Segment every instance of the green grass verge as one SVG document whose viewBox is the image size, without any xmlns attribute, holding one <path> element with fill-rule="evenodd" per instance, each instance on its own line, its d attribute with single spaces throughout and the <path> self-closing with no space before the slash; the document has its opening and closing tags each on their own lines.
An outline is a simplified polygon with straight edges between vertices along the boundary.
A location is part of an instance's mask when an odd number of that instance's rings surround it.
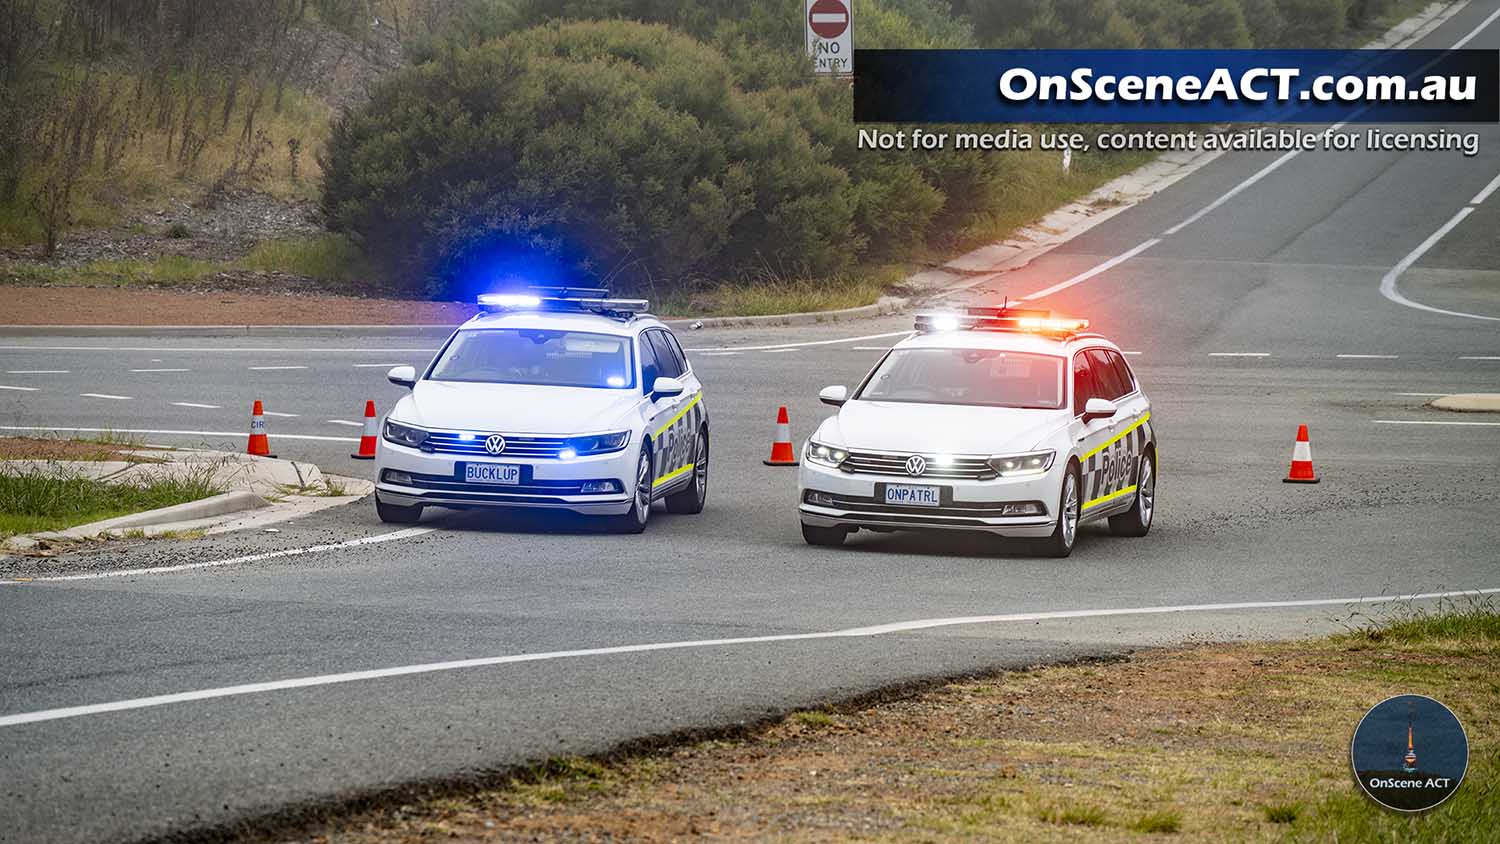
<svg viewBox="0 0 1500 844">
<path fill-rule="evenodd" d="M 34 532 L 58 530 L 91 522 L 201 499 L 222 492 L 214 484 L 212 467 L 177 477 L 153 476 L 139 484 L 102 482 L 75 476 L 59 476 L 53 467 L 38 467 L 14 474 L 0 474 L 0 537 Z"/>
</svg>

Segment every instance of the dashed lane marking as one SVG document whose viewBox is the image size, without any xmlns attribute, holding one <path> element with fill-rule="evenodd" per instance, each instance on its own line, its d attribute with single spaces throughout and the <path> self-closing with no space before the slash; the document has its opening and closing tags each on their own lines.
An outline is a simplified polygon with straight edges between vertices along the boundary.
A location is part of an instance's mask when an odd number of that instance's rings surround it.
<svg viewBox="0 0 1500 844">
<path fill-rule="evenodd" d="M 915 333 L 910 329 L 906 330 L 869 335 L 822 340 L 750 346 L 734 346 L 690 348 L 684 351 L 705 353 L 720 352 L 731 352 L 764 351 L 776 349 L 787 349 L 840 344 L 910 335 Z"/>
<path fill-rule="evenodd" d="M 1460 421 L 1426 420 L 1378 420 L 1371 420 L 1376 424 L 1399 425 L 1425 425 L 1471 427 L 1500 427 L 1500 422 Z"/>
<path fill-rule="evenodd" d="M 171 404 L 175 406 L 202 409 L 222 409 L 222 406 L 210 404 L 187 402 L 172 402 Z"/>
<path fill-rule="evenodd" d="M 0 390 L 23 391 L 37 391 L 40 388 L 25 386 L 0 385 Z"/>
<path fill-rule="evenodd" d="M 333 419 L 330 419 L 325 422 L 332 424 L 355 427 L 363 427 L 363 423 L 354 421 Z"/>
<path fill-rule="evenodd" d="M 192 369 L 184 368 L 141 368 L 128 370 L 133 373 L 169 373 L 190 372 Z"/>
<path fill-rule="evenodd" d="M 301 414 L 292 413 L 269 411 L 263 411 L 263 415 L 267 416 L 283 418 L 298 418 Z"/>
<path fill-rule="evenodd" d="M 1398 603 L 1483 596 L 1500 592 L 1500 588 L 1363 597 L 1327 598 L 1029 612 L 991 615 L 930 618 L 831 631 L 646 643 L 484 657 L 307 676 L 18 713 L 0 716 L 0 728 L 184 703 L 314 687 L 515 664 L 670 651 L 834 639 L 856 639 L 950 627 L 1133 616 L 1227 612 Z"/>
<path fill-rule="evenodd" d="M 1337 354 L 1336 358 L 1347 359 L 1398 359 L 1399 355 L 1387 354 Z"/>
<path fill-rule="evenodd" d="M 213 431 L 166 429 L 139 429 L 51 426 L 40 425 L 20 426 L 0 425 L 0 430 L 23 431 L 103 433 L 104 432 L 150 434 L 184 436 L 245 437 L 245 431 Z M 269 438 L 278 439 L 357 443 L 359 438 L 318 435 L 275 433 L 268 433 Z"/>
<path fill-rule="evenodd" d="M 249 366 L 248 369 L 254 371 L 267 371 L 290 370 L 304 370 L 310 368 L 305 365 L 265 365 L 263 366 Z"/>
<path fill-rule="evenodd" d="M 1269 357 L 1271 353 L 1261 352 L 1213 352 L 1208 354 L 1211 357 L 1241 357 L 1258 358 Z"/>
<path fill-rule="evenodd" d="M 92 393 L 84 393 L 79 396 L 84 397 L 113 400 L 132 400 L 134 397 L 120 395 Z"/>
<path fill-rule="evenodd" d="M 396 367 L 397 366 L 408 365 L 406 364 L 390 364 L 368 363 L 363 363 L 361 364 L 353 364 L 353 368 L 383 368 L 387 369 Z"/>
<path fill-rule="evenodd" d="M 70 370 L 7 370 L 7 374 L 70 374 Z"/>
<path fill-rule="evenodd" d="M 1491 356 L 1461 356 L 1458 360 L 1483 361 L 1500 361 L 1500 355 L 1495 355 Z"/>
</svg>

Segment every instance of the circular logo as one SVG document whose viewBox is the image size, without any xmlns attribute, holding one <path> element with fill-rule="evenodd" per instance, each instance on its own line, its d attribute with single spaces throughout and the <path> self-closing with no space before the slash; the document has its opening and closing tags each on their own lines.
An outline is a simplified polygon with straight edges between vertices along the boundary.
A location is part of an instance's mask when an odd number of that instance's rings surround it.
<svg viewBox="0 0 1500 844">
<path fill-rule="evenodd" d="M 498 455 L 503 452 L 506 444 L 505 439 L 500 434 L 492 434 L 485 439 L 484 443 L 484 447 L 487 452 L 492 455 Z"/>
<path fill-rule="evenodd" d="M 1440 702 L 1422 695 L 1401 695 L 1386 699 L 1370 709 L 1356 727 L 1351 744 L 1351 763 L 1360 788 L 1374 801 L 1389 809 L 1405 812 L 1418 812 L 1437 806 L 1455 792 L 1467 771 L 1469 752 L 1468 741 L 1462 725 L 1452 711 Z"/>
<path fill-rule="evenodd" d="M 927 464 L 925 458 L 920 455 L 912 455 L 906 460 L 905 469 L 910 476 L 920 476 L 925 472 Z"/>
</svg>

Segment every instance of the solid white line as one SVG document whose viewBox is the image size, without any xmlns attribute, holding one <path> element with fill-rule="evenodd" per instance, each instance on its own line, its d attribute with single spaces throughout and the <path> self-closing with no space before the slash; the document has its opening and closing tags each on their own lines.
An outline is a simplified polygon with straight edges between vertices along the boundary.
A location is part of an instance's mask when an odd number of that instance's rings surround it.
<svg viewBox="0 0 1500 844">
<path fill-rule="evenodd" d="M 798 351 L 794 348 L 778 348 L 776 349 L 771 349 L 765 350 L 765 353 L 775 354 L 780 353 L 788 353 Z"/>
<path fill-rule="evenodd" d="M 688 352 L 729 352 L 762 351 L 777 349 L 786 349 L 839 344 L 901 336 L 911 335 L 914 331 L 908 330 L 827 340 L 786 343 L 752 346 L 733 346 L 694 348 L 684 349 Z"/>
<path fill-rule="evenodd" d="M 1164 231 L 1163 236 L 1173 235 L 1204 217 L 1259 181 L 1298 155 L 1301 150 L 1292 150 L 1284 154 L 1251 176 L 1220 196 L 1212 202 L 1184 220 Z"/>
<path fill-rule="evenodd" d="M 716 647 L 845 638 L 862 638 L 946 627 L 1106 617 L 1339 606 L 1472 597 L 1500 593 L 1500 588 L 1385 596 L 1249 602 L 1077 610 L 924 619 L 833 631 L 663 642 L 517 654 L 390 667 L 244 684 L 0 716 L 0 728 L 180 703 L 457 670 L 566 659 Z"/>
<path fill-rule="evenodd" d="M 0 346 L 0 350 L 23 350 L 106 352 L 186 352 L 198 353 L 215 352 L 238 353 L 352 353 L 359 354 L 390 353 L 432 353 L 438 350 L 433 348 L 388 347 L 384 348 L 316 348 L 310 347 L 288 348 L 253 347 L 124 347 L 11 344 Z"/>
<path fill-rule="evenodd" d="M 37 425 L 23 426 L 0 425 L 0 430 L 29 431 L 86 432 L 105 432 L 197 436 L 211 436 L 242 437 L 246 435 L 245 431 L 226 432 L 220 431 L 103 428 L 81 427 L 41 426 Z M 299 434 L 267 433 L 271 439 L 285 439 L 336 442 L 359 442 L 357 438 Z"/>
<path fill-rule="evenodd" d="M 1378 420 L 1371 420 L 1376 424 L 1403 425 L 1427 425 L 1495 427 L 1500 427 L 1500 422 L 1441 421 L 1435 420 Z"/>
<path fill-rule="evenodd" d="M 0 390 L 25 391 L 38 391 L 39 388 L 26 386 L 18 386 L 0 385 Z"/>
<path fill-rule="evenodd" d="M 305 365 L 270 365 L 268 366 L 254 366 L 246 367 L 250 370 L 257 371 L 292 370 L 300 370 L 309 368 Z"/>
<path fill-rule="evenodd" d="M 707 357 L 730 356 L 736 356 L 740 354 L 740 352 L 716 352 L 706 351 L 697 353 Z"/>
<path fill-rule="evenodd" d="M 284 418 L 296 418 L 300 416 L 299 414 L 291 413 L 268 411 L 263 411 L 263 415 L 268 416 Z"/>
<path fill-rule="evenodd" d="M 128 371 L 135 373 L 164 373 L 189 372 L 192 370 L 185 368 L 147 368 L 143 369 L 131 369 Z"/>
<path fill-rule="evenodd" d="M 1500 356 L 1460 356 L 1458 360 L 1464 360 L 1487 361 L 1500 360 Z"/>
<path fill-rule="evenodd" d="M 334 419 L 330 419 L 325 422 L 333 424 L 356 427 L 363 427 L 363 423 L 361 422 Z"/>
<path fill-rule="evenodd" d="M 175 406 L 204 409 L 222 409 L 222 407 L 218 405 L 198 403 L 188 402 L 172 402 L 171 404 Z"/>
<path fill-rule="evenodd" d="M 853 346 L 850 350 L 861 351 L 886 351 L 891 347 L 883 346 Z"/>
<path fill-rule="evenodd" d="M 1439 314 L 1486 321 L 1500 321 L 1500 317 L 1482 315 L 1436 308 L 1409 300 L 1397 290 L 1397 279 L 1425 253 L 1476 209 L 1473 205 L 1461 209 L 1445 224 L 1420 244 L 1384 275 L 1379 289 L 1383 296 L 1397 304 L 1411 308 Z"/>
<path fill-rule="evenodd" d="M 1499 174 L 1468 203 L 1471 205 L 1480 205 L 1500 187 L 1500 175 Z"/>
<path fill-rule="evenodd" d="M 1160 238 L 1153 238 L 1142 243 L 1133 248 L 1073 277 L 1052 286 L 1022 297 L 1026 301 L 1039 299 L 1081 283 L 1124 262 L 1159 243 Z"/>
<path fill-rule="evenodd" d="M 1210 357 L 1251 357 L 1256 358 L 1269 357 L 1271 353 L 1261 352 L 1214 352 L 1209 354 Z"/>
<path fill-rule="evenodd" d="M 1479 34 L 1479 33 L 1500 16 L 1500 9 L 1497 9 L 1482 21 L 1476 28 L 1472 30 L 1449 49 L 1454 50 L 1460 49 Z"/>
<path fill-rule="evenodd" d="M 86 397 L 114 400 L 132 400 L 132 397 L 119 395 L 91 393 L 84 393 L 79 396 Z"/>
<path fill-rule="evenodd" d="M 405 364 L 377 364 L 365 363 L 363 364 L 353 364 L 353 368 L 384 368 L 388 369 L 396 366 L 400 366 Z"/>
<path fill-rule="evenodd" d="M 1336 357 L 1346 359 L 1398 359 L 1399 355 L 1379 354 L 1337 354 Z"/>
<path fill-rule="evenodd" d="M 416 527 L 335 543 L 330 543 L 241 556 L 217 560 L 175 565 L 126 569 L 71 575 L 60 575 L 14 580 L 0 580 L 0 585 L 22 585 L 34 583 L 66 582 L 135 576 L 163 574 L 249 563 L 355 547 L 414 537 L 434 532 L 437 528 Z"/>
<path fill-rule="evenodd" d="M 7 370 L 7 374 L 68 374 L 71 372 L 67 370 Z"/>
</svg>

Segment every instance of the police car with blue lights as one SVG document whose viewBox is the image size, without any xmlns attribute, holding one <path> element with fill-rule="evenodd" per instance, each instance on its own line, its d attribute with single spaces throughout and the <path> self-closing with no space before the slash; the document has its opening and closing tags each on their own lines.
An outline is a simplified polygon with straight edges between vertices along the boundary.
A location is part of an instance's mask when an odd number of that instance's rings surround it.
<svg viewBox="0 0 1500 844">
<path fill-rule="evenodd" d="M 1156 493 L 1156 443 L 1149 401 L 1119 348 L 1099 334 L 1087 332 L 1088 320 L 1054 318 L 1046 311 L 1000 307 L 917 315 L 915 334 L 892 347 L 852 392 L 844 386 L 825 387 L 819 399 L 840 410 L 821 424 L 805 446 L 799 480 L 799 508 L 804 538 L 812 545 L 837 546 L 855 530 L 967 530 L 1035 540 L 1045 554 L 1067 557 L 1073 550 L 1080 522 L 1107 518 L 1113 534 L 1143 537 L 1151 527 Z"/>
<path fill-rule="evenodd" d="M 603 289 L 535 288 L 525 293 L 486 294 L 478 299 L 483 312 L 459 327 L 421 374 L 408 365 L 390 370 L 388 380 L 411 389 L 385 417 L 376 457 L 376 509 L 386 522 L 415 523 L 427 506 L 553 508 L 604 518 L 617 531 L 639 533 L 648 525 L 653 502 L 660 500 L 674 513 L 700 513 L 708 491 L 709 423 L 701 385 L 675 336 L 667 326 L 647 313 L 645 300 L 611 299 Z"/>
</svg>

